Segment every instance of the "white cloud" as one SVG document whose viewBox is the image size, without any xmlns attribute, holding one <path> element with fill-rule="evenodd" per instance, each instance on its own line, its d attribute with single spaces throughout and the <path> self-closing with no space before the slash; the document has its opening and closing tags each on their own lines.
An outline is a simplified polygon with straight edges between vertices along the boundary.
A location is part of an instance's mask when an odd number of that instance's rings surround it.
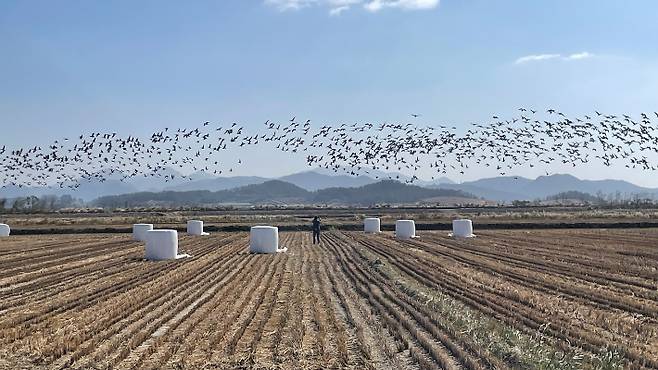
<svg viewBox="0 0 658 370">
<path fill-rule="evenodd" d="M 268 5 L 273 6 L 282 11 L 291 10 L 298 10 L 305 7 L 312 5 L 318 2 L 318 0 L 265 0 L 265 4 Z"/>
<path fill-rule="evenodd" d="M 330 8 L 329 13 L 332 16 L 338 16 L 343 12 L 349 10 L 351 6 L 357 4 L 361 2 L 361 0 L 326 0 L 327 4 Z"/>
<path fill-rule="evenodd" d="M 588 52 L 584 51 L 586 52 L 577 53 L 566 56 L 566 57 L 563 59 L 568 61 L 575 60 L 580 60 L 594 57 L 594 54 L 592 54 Z"/>
<path fill-rule="evenodd" d="M 320 6 L 328 8 L 330 15 L 339 15 L 356 5 L 360 5 L 369 12 L 376 12 L 385 8 L 395 8 L 407 10 L 424 10 L 436 8 L 439 4 L 440 0 L 264 0 L 265 4 L 276 8 L 281 11 L 298 10 L 311 6 Z"/>
<path fill-rule="evenodd" d="M 345 6 L 340 6 L 333 8 L 330 9 L 329 14 L 332 16 L 337 16 L 341 14 L 344 11 L 348 10 L 350 7 L 351 6 L 343 5 Z"/>
<path fill-rule="evenodd" d="M 372 12 L 378 11 L 384 8 L 397 8 L 409 10 L 416 10 L 431 9 L 437 7 L 439 4 L 439 0 L 370 0 L 364 4 L 364 8 Z"/>
<path fill-rule="evenodd" d="M 329 5 L 334 7 L 349 6 L 361 3 L 363 1 L 361 0 L 326 0 L 326 1 Z"/>
<path fill-rule="evenodd" d="M 523 64 L 531 62 L 543 61 L 546 60 L 557 59 L 565 61 L 573 61 L 586 59 L 594 57 L 595 55 L 586 51 L 580 53 L 576 53 L 564 56 L 560 54 L 537 54 L 524 56 L 516 59 L 515 64 Z"/>
<path fill-rule="evenodd" d="M 530 62 L 546 60 L 558 58 L 560 57 L 560 54 L 538 54 L 536 55 L 529 55 L 518 58 L 515 62 L 515 64 L 522 64 Z"/>
</svg>

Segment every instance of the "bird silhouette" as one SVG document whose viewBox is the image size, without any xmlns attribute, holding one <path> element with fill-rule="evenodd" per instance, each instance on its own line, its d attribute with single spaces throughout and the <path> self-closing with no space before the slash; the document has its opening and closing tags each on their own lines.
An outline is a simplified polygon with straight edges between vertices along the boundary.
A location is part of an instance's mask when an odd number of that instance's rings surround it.
<svg viewBox="0 0 658 370">
<path fill-rule="evenodd" d="M 54 140 L 50 145 L 13 148 L 0 147 L 0 185 L 22 187 L 44 186 L 77 189 L 83 181 L 107 181 L 114 178 L 124 181 L 137 177 L 157 177 L 169 182 L 180 178 L 167 172 L 170 167 L 221 174 L 234 171 L 221 167 L 230 149 L 241 147 L 256 147 L 266 143 L 277 150 L 291 154 L 304 153 L 307 165 L 351 175 L 367 174 L 396 169 L 410 174 L 406 182 L 412 183 L 418 180 L 418 172 L 429 169 L 437 175 L 452 171 L 463 174 L 474 164 L 495 168 L 501 175 L 523 165 L 534 166 L 558 163 L 575 167 L 596 161 L 608 167 L 618 163 L 629 168 L 655 170 L 658 166 L 651 158 L 658 153 L 658 129 L 650 114 L 605 114 L 595 109 L 594 115 L 569 116 L 552 108 L 546 110 L 546 116 L 537 110 L 520 107 L 517 114 L 504 119 L 493 114 L 494 122 L 472 123 L 463 134 L 457 134 L 457 126 L 444 124 L 421 126 L 409 123 L 350 123 L 314 125 L 310 119 L 298 123 L 295 116 L 285 124 L 267 120 L 260 131 L 253 132 L 235 122 L 227 127 L 211 127 L 209 120 L 197 127 L 172 129 L 166 128 L 145 137 L 123 136 L 116 132 L 95 132 Z M 375 178 L 400 179 L 399 175 L 392 176 L 375 174 Z M 237 157 L 237 166 L 244 162 Z M 182 176 L 186 180 L 191 181 L 191 176 Z"/>
</svg>

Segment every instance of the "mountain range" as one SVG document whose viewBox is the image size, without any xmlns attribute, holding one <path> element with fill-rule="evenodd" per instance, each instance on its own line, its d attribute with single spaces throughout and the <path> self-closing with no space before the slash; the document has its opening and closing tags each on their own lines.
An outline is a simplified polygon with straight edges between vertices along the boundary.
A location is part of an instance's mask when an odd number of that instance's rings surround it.
<svg viewBox="0 0 658 370">
<path fill-rule="evenodd" d="M 223 204 L 330 204 L 369 206 L 386 203 L 391 204 L 437 203 L 450 204 L 479 202 L 475 197 L 459 190 L 445 189 L 433 189 L 410 185 L 391 180 L 387 180 L 352 188 L 329 188 L 311 191 L 281 180 L 270 180 L 259 184 L 254 184 L 232 189 L 216 191 L 200 190 L 179 192 L 175 191 L 151 192 L 142 192 L 119 195 L 105 196 L 95 200 L 93 205 L 108 208 L 151 206 L 209 206 Z"/>
<path fill-rule="evenodd" d="M 543 199 L 561 192 L 577 191 L 594 195 L 600 194 L 607 195 L 618 193 L 622 196 L 629 197 L 632 193 L 654 198 L 658 195 L 658 189 L 640 187 L 629 182 L 621 180 L 583 180 L 568 174 L 556 174 L 547 176 L 539 176 L 535 180 L 517 176 L 510 176 L 487 178 L 459 184 L 450 184 L 432 185 L 431 187 L 449 188 L 466 191 L 489 200 L 501 201 L 524 200 Z"/>
<path fill-rule="evenodd" d="M 491 201 L 508 202 L 514 200 L 525 200 L 542 199 L 561 192 L 578 191 L 594 195 L 619 193 L 623 196 L 634 194 L 640 194 L 650 197 L 658 197 L 658 189 L 640 187 L 629 182 L 621 180 L 583 180 L 571 175 L 557 174 L 533 179 L 516 176 L 492 177 L 458 184 L 445 177 L 432 181 L 415 181 L 414 185 L 431 189 L 443 189 L 460 190 Z M 190 175 L 191 181 L 172 169 L 168 169 L 166 175 L 174 175 L 174 180 L 164 181 L 161 177 L 133 178 L 121 183 L 116 177 L 103 182 L 82 182 L 77 190 L 54 188 L 24 188 L 8 187 L 0 190 L 0 198 L 13 198 L 21 196 L 34 195 L 39 196 L 48 194 L 59 195 L 67 194 L 88 201 L 104 196 L 143 192 L 151 192 L 174 191 L 178 192 L 199 191 L 214 192 L 261 184 L 274 179 L 255 176 L 216 177 L 200 172 Z M 326 169 L 317 169 L 284 176 L 276 179 L 296 186 L 310 192 L 332 188 L 357 188 L 376 183 L 382 180 L 392 178 L 403 182 L 411 179 L 403 174 L 372 171 L 354 176 L 338 174 Z"/>
</svg>

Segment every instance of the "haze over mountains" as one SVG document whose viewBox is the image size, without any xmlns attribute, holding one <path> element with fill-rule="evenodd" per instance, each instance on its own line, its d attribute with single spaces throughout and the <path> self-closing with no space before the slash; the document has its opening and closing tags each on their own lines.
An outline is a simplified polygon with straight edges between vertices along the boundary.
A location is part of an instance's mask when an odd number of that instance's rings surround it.
<svg viewBox="0 0 658 370">
<path fill-rule="evenodd" d="M 445 189 L 433 189 L 410 185 L 390 180 L 382 181 L 352 188 L 336 187 L 310 191 L 281 180 L 269 180 L 260 184 L 254 184 L 232 189 L 213 192 L 205 190 L 178 192 L 171 191 L 157 192 L 143 192 L 102 197 L 94 201 L 94 205 L 109 208 L 149 206 L 197 206 L 227 204 L 318 204 L 368 206 L 379 204 L 403 204 L 422 203 L 430 201 L 434 204 L 440 200 L 445 204 L 454 204 L 473 203 L 478 201 L 475 197 L 459 190 Z"/>
<path fill-rule="evenodd" d="M 628 196 L 635 194 L 651 197 L 658 197 L 658 189 L 644 188 L 622 180 L 582 180 L 572 175 L 564 174 L 557 174 L 546 176 L 541 176 L 535 179 L 513 176 L 489 178 L 458 184 L 440 184 L 441 188 L 459 189 L 489 200 L 504 201 L 543 199 L 554 194 L 571 191 L 577 191 L 594 195 L 600 194 L 607 195 L 618 193 L 622 196 Z"/>
<path fill-rule="evenodd" d="M 432 181 L 416 181 L 413 185 L 425 188 L 459 190 L 492 201 L 505 201 L 542 199 L 561 192 L 578 191 L 594 195 L 619 193 L 623 196 L 638 194 L 648 197 L 658 197 L 658 189 L 644 188 L 622 180 L 581 180 L 572 175 L 558 174 L 531 179 L 515 176 L 487 178 L 458 184 L 445 177 Z M 201 172 L 190 175 L 191 182 L 171 168 L 167 175 L 174 175 L 174 181 L 165 182 L 163 178 L 135 178 L 125 182 L 118 181 L 118 177 L 102 182 L 83 182 L 77 191 L 55 188 L 22 188 L 10 187 L 0 190 L 0 197 L 9 198 L 31 195 L 39 196 L 49 194 L 59 195 L 68 194 L 88 201 L 104 196 L 143 192 L 175 191 L 179 192 L 202 191 L 214 192 L 261 184 L 274 179 L 254 176 L 216 177 Z M 321 169 L 316 169 L 284 176 L 276 179 L 293 185 L 309 192 L 331 188 L 357 188 L 377 183 L 390 177 L 402 182 L 410 179 L 405 175 L 394 173 L 373 172 L 367 176 L 337 175 L 333 172 Z"/>
</svg>

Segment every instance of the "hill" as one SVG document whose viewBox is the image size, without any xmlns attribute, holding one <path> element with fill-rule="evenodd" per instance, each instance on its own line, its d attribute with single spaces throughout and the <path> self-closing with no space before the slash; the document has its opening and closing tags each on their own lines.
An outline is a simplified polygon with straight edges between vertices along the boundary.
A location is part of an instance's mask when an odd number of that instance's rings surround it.
<svg viewBox="0 0 658 370">
<path fill-rule="evenodd" d="M 355 188 L 331 188 L 316 192 L 313 198 L 314 203 L 339 203 L 361 205 L 368 205 L 380 203 L 415 203 L 429 198 L 442 197 L 456 197 L 475 198 L 471 195 L 458 190 L 444 189 L 432 189 L 411 185 L 403 184 L 399 182 L 391 180 L 387 180 Z"/>
<path fill-rule="evenodd" d="M 407 185 L 394 181 L 384 181 L 355 188 L 335 188 L 323 189 L 311 192 L 293 184 L 278 180 L 272 180 L 259 184 L 254 184 L 232 189 L 214 192 L 206 191 L 196 191 L 176 192 L 172 191 L 158 192 L 146 192 L 100 197 L 93 203 L 98 206 L 111 208 L 117 207 L 156 206 L 185 206 L 214 205 L 236 203 L 261 204 L 322 204 L 371 205 L 381 203 L 397 204 L 410 203 L 416 203 L 431 198 L 448 197 L 477 200 L 471 195 L 457 190 L 445 189 L 430 189 L 412 185 Z"/>
<path fill-rule="evenodd" d="M 632 194 L 642 194 L 652 197 L 658 196 L 658 189 L 644 188 L 622 180 L 581 180 L 574 176 L 566 174 L 556 174 L 548 176 L 540 176 L 535 179 L 530 179 L 518 176 L 509 176 L 488 178 L 457 184 L 444 184 L 439 187 L 454 189 L 472 193 L 477 196 L 491 200 L 502 201 L 543 199 L 557 193 L 576 191 L 593 195 L 602 194 L 606 195 L 618 193 L 628 196 Z"/>
<path fill-rule="evenodd" d="M 120 181 L 121 175 L 117 174 L 104 182 L 94 181 L 81 181 L 78 189 L 51 187 L 24 187 L 20 188 L 9 186 L 0 190 L 0 198 L 12 198 L 30 196 L 56 195 L 60 196 L 67 194 L 88 201 L 105 196 L 141 192 L 152 192 L 173 191 L 180 192 L 205 190 L 213 192 L 237 188 L 249 185 L 260 184 L 273 179 L 263 177 L 251 176 L 217 177 L 204 172 L 197 172 L 184 178 L 181 173 L 171 168 L 167 168 L 155 176 L 130 178 L 124 181 Z M 333 187 L 358 187 L 378 181 L 366 176 L 353 176 L 347 175 L 325 174 L 313 170 L 291 174 L 278 179 L 298 186 L 309 191 Z M 166 181 L 165 176 L 170 176 Z"/>
<path fill-rule="evenodd" d="M 294 185 L 277 180 L 272 180 L 259 184 L 254 184 L 232 189 L 213 192 L 207 190 L 187 191 L 141 192 L 128 194 L 100 197 L 93 202 L 96 206 L 105 207 L 165 206 L 187 206 L 212 205 L 226 203 L 267 203 L 284 201 L 293 202 L 302 201 L 308 197 L 307 191 Z"/>
<path fill-rule="evenodd" d="M 195 181 L 190 181 L 173 186 L 168 186 L 165 190 L 176 191 L 193 191 L 197 190 L 218 191 L 236 188 L 246 186 L 248 185 L 261 184 L 269 180 L 266 178 L 254 176 L 236 176 L 234 177 L 215 177 L 203 179 Z"/>
<path fill-rule="evenodd" d="M 376 182 L 377 180 L 367 176 L 335 175 L 322 174 L 315 171 L 306 171 L 281 177 L 278 179 L 293 184 L 310 191 L 329 188 L 338 187 L 348 188 L 364 186 Z"/>
<path fill-rule="evenodd" d="M 219 202 L 259 203 L 266 203 L 277 202 L 292 203 L 303 202 L 308 198 L 310 193 L 306 190 L 293 184 L 278 180 L 270 180 L 260 184 L 256 184 L 219 192 L 215 193 Z"/>
<path fill-rule="evenodd" d="M 95 199 L 100 195 L 116 195 L 134 192 L 140 190 L 133 185 L 117 180 L 111 179 L 103 182 L 95 181 L 81 181 L 79 188 L 75 189 L 55 187 L 22 187 L 10 186 L 0 189 L 0 198 L 6 198 L 10 199 L 20 197 L 24 197 L 33 195 L 39 197 L 47 195 L 57 195 L 55 196 L 70 195 L 88 201 Z"/>
<path fill-rule="evenodd" d="M 446 177 L 431 181 L 417 181 L 412 185 L 430 189 L 456 190 L 489 200 L 501 202 L 510 202 L 514 200 L 528 200 L 543 199 L 554 194 L 572 191 L 578 191 L 595 196 L 617 194 L 623 199 L 627 199 L 634 195 L 641 195 L 645 198 L 658 198 L 658 189 L 646 188 L 621 180 L 583 180 L 571 175 L 557 174 L 548 176 L 540 176 L 534 179 L 517 176 L 508 176 L 487 178 L 456 184 Z M 215 177 L 203 172 L 192 174 L 192 181 L 183 178 L 181 174 L 172 169 L 167 169 L 165 174 L 174 175 L 174 179 L 166 182 L 163 177 L 132 178 L 122 182 L 117 177 L 104 182 L 92 181 L 83 181 L 78 190 L 45 187 L 33 188 L 24 188 L 8 187 L 0 190 L 0 198 L 13 198 L 34 195 L 38 196 L 49 195 L 61 196 L 67 194 L 88 201 L 104 196 L 144 192 L 159 192 L 163 191 L 182 192 L 204 191 L 215 192 L 239 188 L 250 185 L 264 184 L 272 179 L 254 176 Z M 331 194 L 333 188 L 358 188 L 376 183 L 390 177 L 400 176 L 400 182 L 409 181 L 408 177 L 398 174 L 373 171 L 368 175 L 341 175 L 325 169 L 315 169 L 281 177 L 277 180 L 292 184 L 306 191 L 330 190 L 322 197 L 339 200 L 343 198 Z M 379 198 L 385 203 L 387 198 Z M 341 196 L 347 197 L 348 192 Z M 369 199 L 366 194 L 363 199 Z"/>
<path fill-rule="evenodd" d="M 600 192 L 604 194 L 611 194 L 617 192 L 624 194 L 656 193 L 657 189 L 644 188 L 622 180 L 581 180 L 572 175 L 562 174 L 563 175 L 541 176 L 526 186 L 523 192 L 534 197 L 544 197 L 557 192 L 564 192 L 573 190 L 588 193 L 594 195 Z"/>
</svg>

